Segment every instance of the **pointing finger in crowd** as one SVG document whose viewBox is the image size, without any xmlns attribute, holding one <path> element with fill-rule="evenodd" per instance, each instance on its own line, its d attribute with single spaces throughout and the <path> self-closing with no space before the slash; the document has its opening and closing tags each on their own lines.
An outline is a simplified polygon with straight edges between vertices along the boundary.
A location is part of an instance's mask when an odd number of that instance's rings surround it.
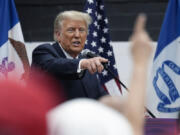
<svg viewBox="0 0 180 135">
<path fill-rule="evenodd" d="M 140 32 L 144 30 L 146 23 L 146 15 L 144 14 L 140 14 L 137 19 L 134 27 L 134 32 L 137 33 L 135 32 Z"/>
<path fill-rule="evenodd" d="M 134 63 L 137 63 L 138 65 L 142 64 L 146 64 L 148 57 L 149 59 L 152 51 L 152 42 L 145 28 L 146 16 L 144 14 L 140 14 L 138 17 L 134 27 L 134 31 L 131 38 L 132 43 L 132 47 L 131 50 L 134 61 Z"/>
</svg>

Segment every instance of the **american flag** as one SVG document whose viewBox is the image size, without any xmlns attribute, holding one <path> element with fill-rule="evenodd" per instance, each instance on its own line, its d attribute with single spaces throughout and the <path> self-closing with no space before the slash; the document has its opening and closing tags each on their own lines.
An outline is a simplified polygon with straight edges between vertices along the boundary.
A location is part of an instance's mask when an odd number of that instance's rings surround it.
<svg viewBox="0 0 180 135">
<path fill-rule="evenodd" d="M 118 78 L 118 74 L 117 70 L 114 56 L 112 47 L 112 43 L 110 40 L 109 30 L 108 25 L 108 19 L 105 14 L 105 12 L 103 0 L 87 0 L 84 10 L 86 12 L 92 17 L 92 23 L 89 27 L 89 31 L 86 42 L 85 49 L 88 49 L 103 57 L 108 59 L 109 60 L 108 67 Z M 104 70 L 100 75 L 99 73 L 99 78 L 102 85 L 108 91 L 110 95 L 121 95 L 121 89 L 120 85 L 107 70 Z"/>
</svg>

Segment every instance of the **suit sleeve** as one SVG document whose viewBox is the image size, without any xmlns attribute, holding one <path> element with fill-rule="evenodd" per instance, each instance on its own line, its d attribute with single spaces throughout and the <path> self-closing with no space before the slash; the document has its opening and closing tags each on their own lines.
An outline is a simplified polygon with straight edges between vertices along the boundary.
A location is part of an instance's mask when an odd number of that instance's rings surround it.
<svg viewBox="0 0 180 135">
<path fill-rule="evenodd" d="M 99 95 L 98 99 L 99 98 L 103 96 L 108 95 L 108 93 L 101 85 L 99 80 L 97 78 L 98 82 L 98 85 L 99 89 L 98 87 L 100 95 Z"/>
<path fill-rule="evenodd" d="M 53 75 L 56 77 L 63 79 L 76 79 L 80 78 L 80 74 L 77 73 L 77 70 L 80 59 L 68 59 L 61 57 L 60 58 L 56 52 L 55 52 L 54 48 L 50 45 L 43 45 L 38 47 L 33 51 L 32 58 L 32 67 L 36 67 Z"/>
</svg>

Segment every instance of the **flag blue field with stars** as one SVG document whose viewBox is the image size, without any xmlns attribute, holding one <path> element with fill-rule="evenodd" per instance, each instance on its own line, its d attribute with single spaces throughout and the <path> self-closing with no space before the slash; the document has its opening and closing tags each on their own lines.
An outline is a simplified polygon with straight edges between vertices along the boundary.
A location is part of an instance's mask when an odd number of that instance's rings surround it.
<svg viewBox="0 0 180 135">
<path fill-rule="evenodd" d="M 177 118 L 180 111 L 180 0 L 169 0 L 168 7 L 167 7 L 164 19 L 159 37 L 158 43 L 155 54 L 154 58 L 152 71 L 152 75 L 148 89 L 147 94 L 147 108 L 158 118 Z"/>
<path fill-rule="evenodd" d="M 16 75 L 17 80 L 21 78 L 20 77 L 24 70 L 23 67 L 22 63 L 16 51 L 12 45 L 9 39 L 16 40 L 23 42 L 24 42 L 24 38 L 23 37 L 21 28 L 18 17 L 17 12 L 15 6 L 14 0 L 0 0 L 0 79 L 5 78 Z"/>
<path fill-rule="evenodd" d="M 103 57 L 108 59 L 109 61 L 108 65 L 110 70 L 118 77 L 118 73 L 117 70 L 114 56 L 113 51 L 112 45 L 110 39 L 108 24 L 108 19 L 105 14 L 105 9 L 104 5 L 103 0 L 87 0 L 86 3 L 84 10 L 87 13 L 92 17 L 92 23 L 89 27 L 89 30 L 85 46 L 85 49 L 88 49 Z M 99 73 L 99 78 L 101 83 L 110 94 L 111 95 L 121 95 L 121 89 L 120 85 L 112 76 L 107 70 L 103 70 L 103 71 L 100 75 Z"/>
</svg>

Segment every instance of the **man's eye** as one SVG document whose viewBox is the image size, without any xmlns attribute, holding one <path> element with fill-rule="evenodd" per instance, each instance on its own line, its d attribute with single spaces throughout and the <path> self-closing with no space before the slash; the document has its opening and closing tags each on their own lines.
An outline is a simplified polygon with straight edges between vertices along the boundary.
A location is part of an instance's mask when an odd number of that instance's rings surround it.
<svg viewBox="0 0 180 135">
<path fill-rule="evenodd" d="M 75 31 L 73 28 L 71 28 L 69 29 L 66 30 L 71 33 Z"/>
<path fill-rule="evenodd" d="M 80 28 L 79 31 L 81 32 L 85 32 L 85 29 L 84 28 Z"/>
</svg>

